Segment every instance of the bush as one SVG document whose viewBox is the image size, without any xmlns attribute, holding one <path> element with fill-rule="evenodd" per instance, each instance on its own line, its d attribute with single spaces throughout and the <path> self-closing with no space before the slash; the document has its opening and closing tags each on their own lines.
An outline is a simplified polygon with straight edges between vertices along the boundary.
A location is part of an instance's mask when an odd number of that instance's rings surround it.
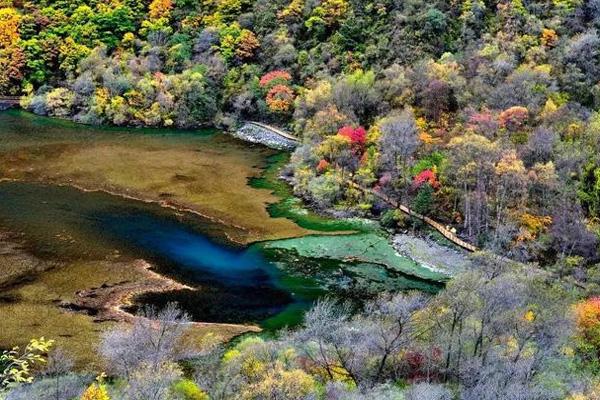
<svg viewBox="0 0 600 400">
<path fill-rule="evenodd" d="M 396 228 L 396 222 L 394 216 L 394 212 L 395 210 L 390 209 L 386 211 L 385 211 L 381 217 L 380 222 L 381 225 L 386 228 Z"/>
<path fill-rule="evenodd" d="M 208 400 L 208 395 L 201 390 L 194 382 L 190 380 L 185 379 L 179 381 L 173 385 L 172 390 L 174 397 L 179 400 Z"/>
<path fill-rule="evenodd" d="M 9 392 L 5 400 L 45 400 L 68 399 L 79 398 L 84 391 L 89 381 L 88 377 L 73 374 L 69 374 L 58 377 L 46 378 L 40 380 L 36 380 L 33 384 L 25 384 L 17 387 Z"/>
</svg>

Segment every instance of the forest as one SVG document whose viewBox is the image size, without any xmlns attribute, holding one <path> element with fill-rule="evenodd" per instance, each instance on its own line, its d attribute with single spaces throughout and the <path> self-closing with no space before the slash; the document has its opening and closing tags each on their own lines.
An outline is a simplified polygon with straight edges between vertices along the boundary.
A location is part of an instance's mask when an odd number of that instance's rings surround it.
<svg viewBox="0 0 600 400">
<path fill-rule="evenodd" d="M 600 399 L 600 283 L 600 0 L 209 0 L 0 0 L 0 96 L 21 97 L 21 106 L 37 114 L 69 119 L 85 124 L 188 129 L 213 126 L 234 131 L 246 120 L 263 122 L 292 132 L 300 141 L 283 173 L 297 195 L 318 212 L 337 217 L 357 216 L 377 219 L 387 230 L 420 230 L 422 223 L 394 209 L 372 194 L 374 190 L 438 221 L 484 251 L 475 255 L 477 268 L 458 275 L 439 294 L 429 297 L 417 293 L 386 295 L 367 303 L 363 311 L 351 312 L 346 305 L 322 300 L 306 315 L 303 327 L 272 338 L 248 338 L 227 349 L 208 344 L 203 354 L 183 354 L 177 344 L 184 315 L 173 308 L 150 311 L 163 322 L 166 345 L 146 325 L 106 335 L 100 353 L 112 368 L 96 384 L 59 366 L 63 361 L 51 352 L 44 377 L 35 384 L 16 387 L 6 399 L 78 398 L 89 385 L 82 399 L 207 399 L 363 399 Z M 7 351 L 0 362 L 37 363 L 51 343 L 39 343 L 25 353 Z M 1 385 L 12 386 L 29 378 L 7 375 Z M 57 397 L 44 397 L 54 389 Z"/>
</svg>

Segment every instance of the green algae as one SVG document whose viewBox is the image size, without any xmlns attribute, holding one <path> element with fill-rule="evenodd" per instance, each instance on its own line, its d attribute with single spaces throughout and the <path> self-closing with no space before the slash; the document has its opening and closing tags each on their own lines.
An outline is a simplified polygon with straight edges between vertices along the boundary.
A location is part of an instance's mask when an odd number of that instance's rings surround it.
<svg viewBox="0 0 600 400">
<path fill-rule="evenodd" d="M 398 253 L 391 244 L 387 238 L 380 234 L 372 232 L 349 235 L 321 236 L 321 235 L 265 242 L 260 245 L 266 250 L 286 250 L 294 253 L 301 257 L 317 259 L 335 259 L 349 262 L 373 264 L 385 266 L 388 270 L 422 279 L 439 282 L 445 281 L 448 277 L 444 274 L 427 268 L 413 260 Z"/>
<path fill-rule="evenodd" d="M 370 232 L 378 230 L 378 223 L 366 219 L 356 218 L 348 218 L 336 219 L 329 217 L 320 215 L 308 209 L 299 198 L 295 197 L 289 184 L 278 177 L 280 172 L 289 161 L 289 154 L 282 152 L 267 157 L 267 164 L 260 177 L 249 179 L 249 185 L 256 189 L 268 189 L 277 197 L 281 199 L 278 202 L 270 204 L 267 209 L 271 217 L 276 218 L 286 218 L 291 220 L 304 229 L 322 232 Z"/>
</svg>

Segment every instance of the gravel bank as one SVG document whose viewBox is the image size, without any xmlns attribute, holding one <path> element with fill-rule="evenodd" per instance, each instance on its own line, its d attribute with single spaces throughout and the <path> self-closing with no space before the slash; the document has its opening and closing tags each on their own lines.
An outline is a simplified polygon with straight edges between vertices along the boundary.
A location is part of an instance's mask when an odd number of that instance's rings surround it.
<svg viewBox="0 0 600 400">
<path fill-rule="evenodd" d="M 464 252 L 452 249 L 427 238 L 418 237 L 406 234 L 396 234 L 393 238 L 393 247 L 400 253 L 435 271 L 443 273 L 451 276 L 469 267 L 471 262 L 468 255 Z"/>
<path fill-rule="evenodd" d="M 290 139 L 284 137 L 272 131 L 253 124 L 247 123 L 236 131 L 232 132 L 233 137 L 253 143 L 264 144 L 262 145 L 279 150 L 293 151 L 298 145 L 298 143 Z"/>
</svg>

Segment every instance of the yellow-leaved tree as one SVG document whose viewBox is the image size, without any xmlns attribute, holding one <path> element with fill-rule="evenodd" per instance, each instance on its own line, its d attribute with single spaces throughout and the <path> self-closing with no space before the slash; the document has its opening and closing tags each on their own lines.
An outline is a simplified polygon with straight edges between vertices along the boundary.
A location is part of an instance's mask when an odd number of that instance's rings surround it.
<svg viewBox="0 0 600 400">
<path fill-rule="evenodd" d="M 11 46 L 16 43 L 19 38 L 18 28 L 19 28 L 20 17 L 16 9 L 7 7 L 8 8 L 0 8 L 0 49 L 7 48 Z"/>
<path fill-rule="evenodd" d="M 90 385 L 82 395 L 81 400 L 110 400 L 109 396 L 104 385 L 94 383 L 94 384 Z"/>
<path fill-rule="evenodd" d="M 23 383 L 29 383 L 33 381 L 31 373 L 32 367 L 38 364 L 42 364 L 46 362 L 46 355 L 54 343 L 54 340 L 45 340 L 43 337 L 39 339 L 32 339 L 22 351 L 19 347 L 15 347 L 10 350 L 6 350 L 0 353 L 0 389 Z"/>
</svg>

